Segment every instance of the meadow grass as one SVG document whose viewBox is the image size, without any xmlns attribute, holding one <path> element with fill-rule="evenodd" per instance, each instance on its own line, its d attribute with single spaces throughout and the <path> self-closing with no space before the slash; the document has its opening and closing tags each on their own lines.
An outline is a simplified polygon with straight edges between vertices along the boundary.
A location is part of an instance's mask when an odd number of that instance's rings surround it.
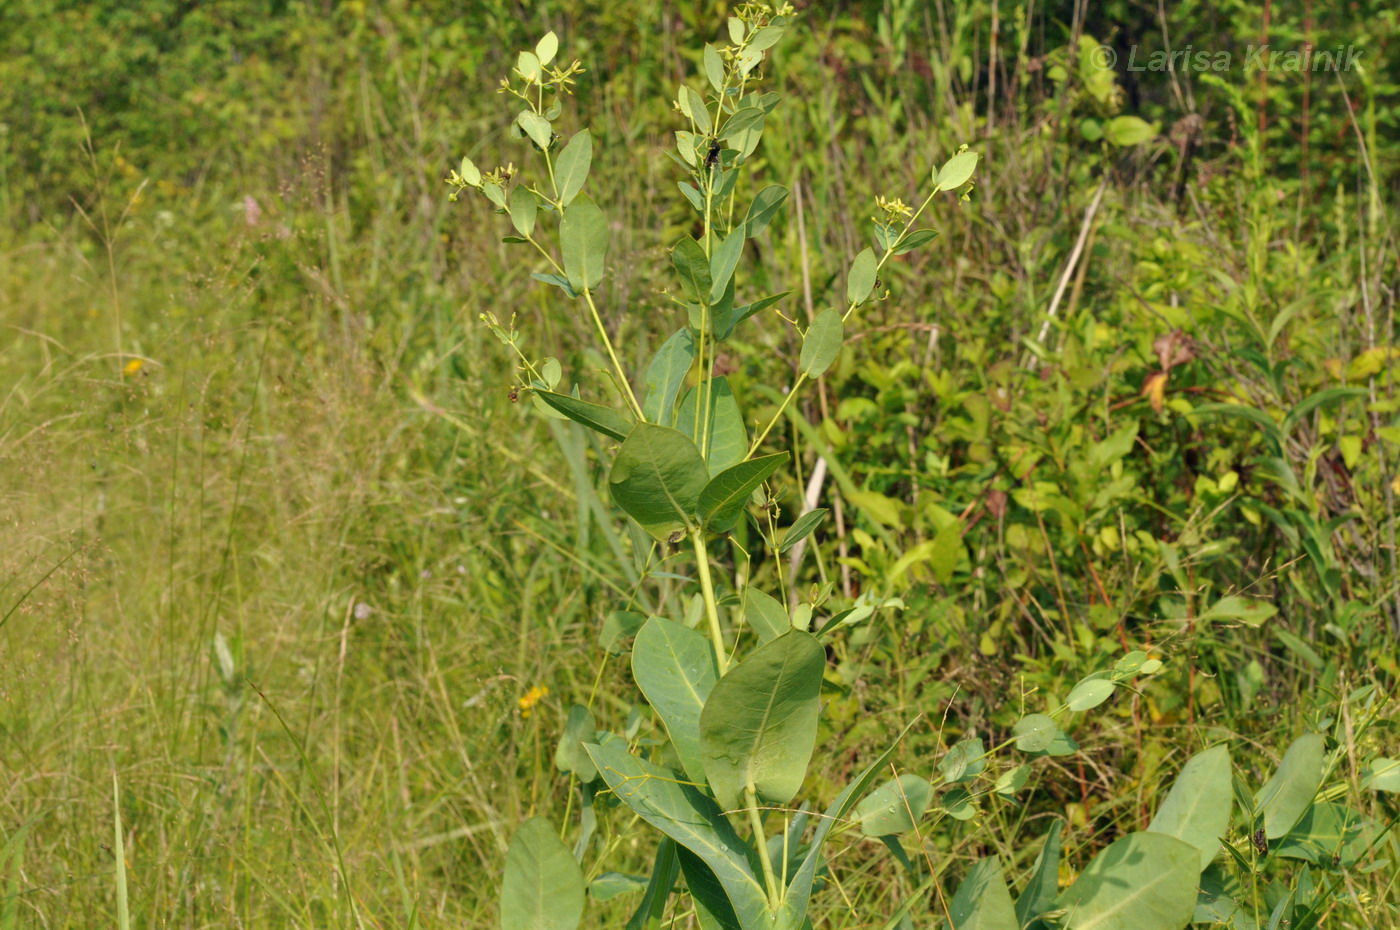
<svg viewBox="0 0 1400 930">
<path fill-rule="evenodd" d="M 411 47 L 336 100 L 356 157 L 306 144 L 298 158 L 189 177 L 126 161 L 121 135 L 90 135 L 71 198 L 18 205 L 6 174 L 7 226 L 0 239 L 0 795 L 0 927 L 489 927 L 506 841 L 527 815 L 560 812 L 569 783 L 552 765 L 563 709 L 627 667 L 594 647 L 603 606 L 635 592 L 633 542 L 609 514 L 595 439 L 508 399 L 521 378 L 477 315 L 517 316 L 535 346 L 579 345 L 588 321 L 569 317 L 507 257 L 499 216 L 447 203 L 441 179 L 477 129 L 501 153 L 513 144 L 490 123 L 492 54 L 481 50 L 468 93 Z M 913 31 L 920 68 L 850 75 L 872 30 L 841 18 L 811 25 L 776 78 L 797 111 L 763 143 L 795 194 L 789 218 L 763 245 L 762 267 L 801 270 L 768 289 L 792 289 L 808 310 L 822 303 L 864 235 L 855 221 L 879 193 L 913 188 L 935 157 L 975 130 L 989 141 L 992 170 L 973 205 L 938 215 L 940 251 L 890 270 L 904 297 L 872 319 L 821 389 L 784 428 L 830 469 L 845 532 L 838 564 L 804 562 L 798 577 L 884 581 L 895 551 L 934 540 L 945 510 L 981 523 L 952 575 L 919 566 L 899 582 L 919 592 L 916 617 L 838 648 L 824 743 L 833 761 L 813 778 L 827 795 L 908 720 L 923 716 L 901 766 L 922 767 L 959 735 L 1004 725 L 998 710 L 1017 686 L 1053 688 L 1111 654 L 1121 635 L 1170 648 L 1181 678 L 1129 701 L 1038 785 L 1040 805 L 1002 818 L 1003 837 L 1063 814 L 1086 848 L 1144 820 L 1165 774 L 1208 739 L 1230 734 L 1261 781 L 1293 735 L 1364 683 L 1393 693 L 1395 580 L 1391 451 L 1378 445 L 1364 492 L 1341 489 L 1325 467 L 1346 428 L 1313 415 L 1291 452 L 1317 496 L 1370 493 L 1355 524 L 1333 528 L 1346 597 L 1320 598 L 1311 562 L 1264 531 L 1232 550 L 1206 550 L 1215 533 L 1237 543 L 1251 516 L 1219 517 L 1229 494 L 1158 458 L 1162 524 L 1186 554 L 1178 564 L 1103 533 L 1116 516 L 1060 547 L 1054 520 L 1005 520 L 1007 502 L 956 482 L 1011 454 L 998 443 L 1071 432 L 1132 395 L 1175 306 L 1217 299 L 1232 310 L 1200 325 L 1221 354 L 1193 388 L 1229 381 L 1270 409 L 1286 410 L 1326 368 L 1391 344 L 1395 154 L 1363 123 L 1345 145 L 1359 169 L 1342 191 L 1282 191 L 1221 154 L 1224 178 L 1173 204 L 1140 160 L 1094 163 L 1113 181 L 1100 205 L 1087 156 L 1045 130 L 1046 111 L 978 113 L 976 91 L 943 63 L 980 47 L 958 17 Z M 674 181 L 657 151 L 668 128 L 632 103 L 683 74 L 672 39 L 629 24 L 644 67 L 599 78 L 583 104 L 609 134 L 593 171 L 616 220 L 616 270 L 602 306 L 608 320 L 660 316 L 667 248 L 688 222 L 660 193 Z M 827 927 L 879 926 L 910 888 L 858 840 L 832 853 L 833 880 L 817 908 Z M 1177 575 L 1193 618 L 1210 576 L 1282 600 L 1293 642 L 1239 626 L 1187 635 L 1159 580 Z M 1384 926 L 1399 920 L 1393 838 L 1349 884 L 1329 926 Z M 1272 383 L 1230 354 L 1250 336 L 1244 317 L 1294 305 L 1296 373 Z M 1144 414 L 1144 440 L 1198 455 L 1213 482 L 1244 459 L 1211 461 L 1212 447 L 1248 447 L 1250 434 L 1205 430 Z M 1030 871 L 1036 847 L 954 829 L 926 849 L 952 875 L 992 844 L 1018 877 Z M 1349 753 L 1347 801 L 1384 822 L 1393 809 L 1359 780 L 1366 754 L 1395 750 L 1393 705 Z M 600 690 L 599 715 L 623 727 L 636 700 L 626 689 Z M 641 363 L 665 323 L 619 332 L 628 362 Z M 1262 197 L 1297 197 L 1297 212 L 1266 225 L 1249 205 Z M 767 329 L 743 342 L 758 368 L 789 346 Z M 1034 340 L 1057 284 L 1065 291 L 1049 346 Z M 1338 636 L 1324 632 L 1351 602 L 1370 610 Z M 580 350 L 562 357 L 575 371 L 599 371 L 605 362 Z M 650 849 L 609 849 L 641 872 Z M 891 113 L 915 86 L 931 107 Z M 1227 270 L 1217 291 L 1199 284 L 1211 267 Z M 1392 389 L 1384 373 L 1367 385 L 1383 401 Z M 494 25 L 503 48 L 519 26 Z M 296 92 L 323 87 L 298 71 Z M 1068 258 L 1091 228 L 1081 265 Z M 1390 410 L 1362 414 L 1383 428 Z"/>
</svg>

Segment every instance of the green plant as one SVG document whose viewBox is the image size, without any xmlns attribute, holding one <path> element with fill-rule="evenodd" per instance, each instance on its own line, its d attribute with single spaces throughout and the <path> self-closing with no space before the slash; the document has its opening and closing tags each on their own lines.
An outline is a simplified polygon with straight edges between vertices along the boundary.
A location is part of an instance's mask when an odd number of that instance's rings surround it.
<svg viewBox="0 0 1400 930">
<path fill-rule="evenodd" d="M 559 42 L 552 32 L 522 54 L 502 89 L 524 102 L 510 129 L 530 143 L 545 169 L 535 179 L 513 165 L 485 173 L 466 158 L 448 180 L 454 195 L 478 191 L 516 230 L 505 242 L 530 246 L 548 269 L 531 275 L 582 307 L 598 340 L 614 399 L 603 404 L 564 384 L 559 361 L 532 358 L 514 326 L 486 313 L 484 322 L 518 359 L 532 399 L 543 415 L 575 421 L 618 446 L 608 469 L 609 496 L 635 523 L 634 543 L 649 548 L 643 573 L 669 586 L 648 617 L 628 603 L 603 626 L 608 650 L 630 635 L 632 678 L 668 735 L 659 741 L 631 722 L 624 736 L 596 726 L 596 685 L 586 704 L 572 704 L 553 762 L 577 783 L 580 811 L 574 848 L 545 818 L 533 818 L 518 829 L 507 856 L 501 900 L 502 928 L 571 930 L 582 921 L 588 889 L 603 901 L 630 889 L 643 892 L 628 926 L 659 926 L 681 878 L 701 927 L 794 930 L 811 925 L 810 901 L 824 871 L 823 847 L 853 829 L 881 841 L 920 884 L 889 919 L 896 927 L 930 889 L 938 895 L 940 913 L 955 927 L 1018 927 L 1041 921 L 1077 928 L 1185 926 L 1195 912 L 1202 853 L 1196 823 L 1175 794 L 1159 816 L 1160 828 L 1128 834 L 1102 851 L 1069 889 L 1058 891 L 1059 829 L 1053 831 L 1015 908 L 998 856 L 981 859 L 946 900 L 941 868 L 917 866 L 896 837 L 927 821 L 967 821 L 988 800 L 1016 805 L 1038 758 L 1069 756 L 1079 749 L 1066 723 L 1163 666 L 1146 651 L 1129 651 L 1106 670 L 1092 672 L 1042 712 L 1026 712 L 1026 695 L 1008 736 L 989 750 L 978 736 L 957 741 L 940 760 L 938 783 L 893 769 L 894 744 L 846 784 L 820 816 L 795 803 L 813 765 L 828 649 L 879 610 L 904 607 L 899 600 L 869 592 L 839 609 L 829 581 L 803 595 L 786 587 L 779 557 L 807 541 L 824 578 L 819 511 L 807 511 L 784 528 L 773 481 L 789 450 L 760 454 L 805 385 L 823 375 L 841 355 L 845 331 L 858 312 L 890 295 L 880 276 L 890 259 L 926 245 L 936 233 L 915 227 L 940 192 L 965 191 L 978 161 L 975 153 L 960 150 L 932 173 L 932 188 L 916 209 L 882 196 L 869 232 L 874 244 L 856 254 L 846 275 L 844 304 L 815 313 L 803 323 L 781 312 L 786 293 L 741 301 L 738 271 L 749 241 L 761 235 L 780 213 L 789 192 L 773 184 L 746 196 L 740 182 L 780 98 L 761 89 L 761 63 L 787 27 L 786 13 L 750 3 L 728 22 L 728 44 L 703 47 L 704 93 L 683 84 L 674 105 L 685 121 L 670 156 L 686 177 L 678 187 L 695 214 L 695 229 L 669 249 L 680 288 L 667 297 L 687 321 L 655 353 L 641 380 L 632 378 L 600 306 L 611 234 L 605 211 L 584 192 L 592 164 L 592 135 L 584 128 L 565 138 L 554 128 L 580 62 L 554 67 Z M 744 401 L 717 365 L 722 350 L 750 318 L 783 320 L 801 339 L 792 382 L 774 397 L 764 425 L 750 432 Z M 634 848 L 634 825 L 643 822 L 661 833 L 649 879 L 632 878 L 579 865 L 595 847 L 599 811 L 621 804 L 634 816 L 612 821 L 603 849 Z M 1087 504 L 1101 498 L 1100 475 L 1130 451 L 1138 432 L 1134 424 L 1095 445 L 1075 475 Z M 887 579 L 893 584 L 912 563 L 941 557 L 934 548 L 910 552 Z M 678 574 L 688 549 L 694 576 Z M 558 258 L 547 232 L 558 225 Z M 897 776 L 875 788 L 888 766 Z M 1035 510 L 1037 490 L 1023 503 Z"/>
</svg>

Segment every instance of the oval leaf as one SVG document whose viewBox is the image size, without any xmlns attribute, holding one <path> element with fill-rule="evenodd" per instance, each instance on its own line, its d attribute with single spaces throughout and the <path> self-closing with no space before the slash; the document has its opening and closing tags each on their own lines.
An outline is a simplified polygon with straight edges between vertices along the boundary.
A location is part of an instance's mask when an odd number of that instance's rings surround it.
<svg viewBox="0 0 1400 930">
<path fill-rule="evenodd" d="M 998 857 L 990 856 L 979 861 L 961 882 L 949 906 L 952 930 L 1016 930 L 1019 926 L 1008 887 Z"/>
<path fill-rule="evenodd" d="M 563 206 L 567 207 L 572 203 L 583 187 L 591 168 L 592 152 L 591 133 L 586 129 L 575 134 L 560 153 L 555 166 L 555 180 L 557 191 Z"/>
<path fill-rule="evenodd" d="M 971 178 L 980 156 L 973 151 L 963 151 L 949 159 L 937 173 L 935 177 L 935 186 L 942 191 L 953 190 L 959 188 Z"/>
<path fill-rule="evenodd" d="M 872 250 L 867 248 L 858 254 L 849 272 L 847 284 L 847 300 L 854 305 L 862 304 L 870 295 L 876 282 L 877 260 Z"/>
<path fill-rule="evenodd" d="M 537 817 L 526 821 L 515 833 L 507 853 L 500 900 L 500 925 L 503 930 L 575 930 L 581 922 L 585 901 L 585 882 L 579 864 L 548 821 Z"/>
<path fill-rule="evenodd" d="M 1150 832 L 1173 836 L 1194 846 L 1200 853 L 1200 869 L 1204 870 L 1221 851 L 1220 840 L 1228 828 L 1233 798 L 1231 762 L 1228 746 L 1220 745 L 1193 756 L 1182 769 L 1169 793 L 1148 828 Z"/>
<path fill-rule="evenodd" d="M 695 512 L 699 494 L 710 478 L 698 449 L 688 436 L 676 430 L 650 424 L 638 424 L 623 443 L 609 475 L 610 490 L 614 501 L 655 539 L 664 540 L 675 532 L 686 528 Z"/>
<path fill-rule="evenodd" d="M 619 441 L 625 440 L 635 425 L 631 419 L 611 408 L 581 400 L 572 396 L 548 391 L 536 391 L 535 393 L 545 404 L 572 420 Z"/>
<path fill-rule="evenodd" d="M 1035 713 L 1021 718 L 1013 727 L 1013 734 L 1016 738 L 1016 749 L 1027 752 L 1040 752 L 1049 748 L 1059 734 L 1059 729 L 1054 720 L 1043 714 Z"/>
<path fill-rule="evenodd" d="M 651 361 L 646 376 L 646 395 L 643 404 L 643 414 L 648 421 L 665 426 L 673 425 L 675 401 L 693 363 L 696 353 L 693 335 L 688 327 L 677 331 L 663 344 Z"/>
<path fill-rule="evenodd" d="M 878 787 L 856 806 L 855 812 L 863 834 L 869 837 L 879 837 L 900 834 L 912 829 L 926 811 L 932 798 L 932 785 L 925 779 L 917 775 L 907 774 L 891 780 Z"/>
<path fill-rule="evenodd" d="M 654 616 L 650 617 L 634 639 L 632 657 L 633 677 L 646 699 L 662 719 L 687 775 L 692 781 L 703 782 L 704 774 L 700 750 L 700 717 L 702 709 L 718 678 L 713 648 L 702 634 L 670 619 Z"/>
<path fill-rule="evenodd" d="M 699 499 L 699 514 L 706 529 L 718 533 L 728 532 L 733 527 L 742 513 L 744 506 L 755 489 L 786 461 L 789 453 L 781 452 L 750 460 L 728 468 L 712 478 L 701 492 Z"/>
<path fill-rule="evenodd" d="M 804 337 L 799 360 L 799 368 L 810 378 L 819 377 L 835 360 L 839 354 L 843 341 L 843 322 L 841 312 L 833 308 L 828 308 L 817 315 Z"/>
<path fill-rule="evenodd" d="M 694 437 L 698 445 L 702 441 L 708 445 L 707 463 L 712 471 L 719 472 L 743 461 L 748 451 L 748 436 L 742 414 L 726 377 L 718 377 L 711 382 L 709 405 L 709 425 L 704 437 L 696 428 L 697 406 L 701 398 L 702 385 L 691 388 L 681 400 L 676 420 L 676 428 L 684 434 Z"/>
<path fill-rule="evenodd" d="M 821 522 L 828 511 L 826 508 L 817 508 L 802 514 L 788 529 L 778 547 L 779 555 L 787 552 L 812 533 Z"/>
<path fill-rule="evenodd" d="M 1072 886 L 1055 899 L 1055 907 L 1067 909 L 1063 925 L 1070 930 L 1181 930 L 1191 919 L 1196 903 L 1199 872 L 1199 854 L 1196 848 L 1174 837 L 1140 831 L 1121 838 L 1096 855 Z"/>
<path fill-rule="evenodd" d="M 1263 814 L 1266 834 L 1270 840 L 1286 835 L 1301 818 L 1312 803 L 1322 778 L 1325 740 L 1321 734 L 1311 733 L 1298 738 L 1290 745 L 1272 778 L 1259 790 L 1254 799 L 1255 811 Z"/>
<path fill-rule="evenodd" d="M 1111 679 L 1098 678 L 1082 680 L 1072 689 L 1067 698 L 1066 702 L 1070 710 L 1076 712 L 1081 712 L 1100 705 L 1111 696 L 1115 688 L 1115 683 Z"/>
<path fill-rule="evenodd" d="M 790 617 L 781 603 L 770 595 L 753 587 L 747 587 L 744 594 L 742 605 L 744 619 L 753 628 L 762 644 L 777 638 L 793 628 Z"/>
<path fill-rule="evenodd" d="M 700 721 L 702 759 L 707 777 L 718 803 L 727 810 L 741 807 L 745 788 L 753 788 L 764 803 L 787 804 L 800 789 L 815 743 L 819 710 L 819 696 L 826 654 L 815 636 L 795 630 L 757 648 L 718 681 L 705 704 Z"/>
<path fill-rule="evenodd" d="M 604 214 L 586 195 L 580 194 L 564 212 L 560 229 L 561 246 L 566 276 L 576 292 L 594 288 L 601 283 L 608 244 L 608 227 Z"/>
</svg>

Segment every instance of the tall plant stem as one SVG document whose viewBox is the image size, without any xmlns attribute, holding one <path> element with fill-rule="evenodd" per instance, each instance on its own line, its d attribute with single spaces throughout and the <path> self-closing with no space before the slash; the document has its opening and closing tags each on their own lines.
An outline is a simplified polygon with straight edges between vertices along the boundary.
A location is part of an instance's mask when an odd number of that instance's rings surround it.
<svg viewBox="0 0 1400 930">
<path fill-rule="evenodd" d="M 709 629 L 715 653 L 718 672 L 721 677 L 728 671 L 728 656 L 719 620 L 716 598 L 709 567 L 707 547 L 703 537 L 703 529 L 697 528 L 690 533 L 697 560 L 698 571 Z"/>
<path fill-rule="evenodd" d="M 759 814 L 756 792 L 753 786 L 749 785 L 745 789 L 744 795 L 747 814 L 753 833 L 753 841 L 758 851 L 770 905 L 775 908 L 780 902 L 780 891 L 775 877 L 761 818 Z"/>
<path fill-rule="evenodd" d="M 633 413 L 639 421 L 645 421 L 645 417 L 633 391 L 626 374 L 616 354 L 613 345 L 594 302 L 591 290 L 585 289 L 583 293 L 601 340 L 606 350 L 619 382 L 620 387 L 626 398 Z"/>
</svg>

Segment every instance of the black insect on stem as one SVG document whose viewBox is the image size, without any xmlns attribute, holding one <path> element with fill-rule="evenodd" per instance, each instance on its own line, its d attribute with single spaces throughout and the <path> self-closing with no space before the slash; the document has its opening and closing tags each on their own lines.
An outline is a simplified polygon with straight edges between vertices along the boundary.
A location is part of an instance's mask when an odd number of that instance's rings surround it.
<svg viewBox="0 0 1400 930">
<path fill-rule="evenodd" d="M 1264 829 L 1259 829 L 1253 835 L 1253 842 L 1256 849 L 1260 855 L 1266 855 L 1268 851 L 1268 843 L 1266 833 Z"/>
<path fill-rule="evenodd" d="M 710 146 L 705 161 L 706 168 L 713 168 L 718 162 L 721 151 L 721 147 L 717 139 L 711 139 Z"/>
</svg>

